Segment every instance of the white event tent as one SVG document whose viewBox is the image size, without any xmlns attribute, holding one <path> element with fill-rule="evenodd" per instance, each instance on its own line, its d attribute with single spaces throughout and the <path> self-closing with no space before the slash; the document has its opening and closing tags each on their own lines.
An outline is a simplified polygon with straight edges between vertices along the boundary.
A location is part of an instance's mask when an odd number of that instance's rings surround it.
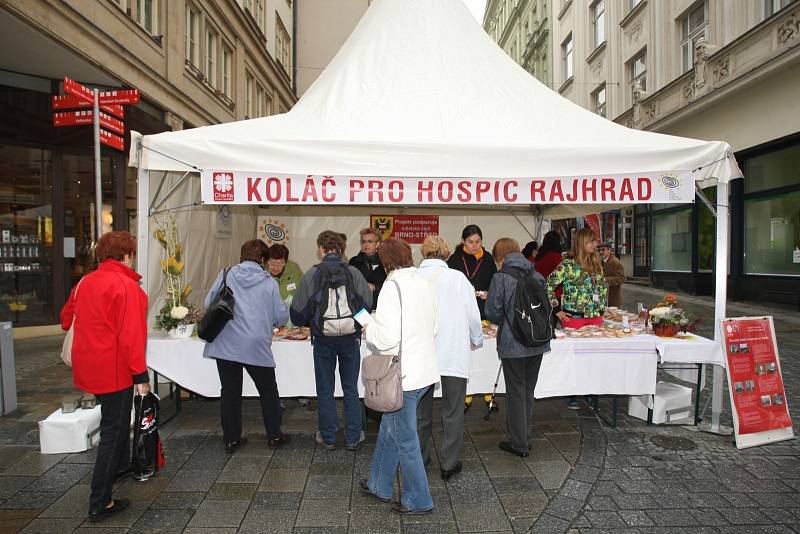
<svg viewBox="0 0 800 534">
<path fill-rule="evenodd" d="M 191 182 L 199 172 L 202 204 L 251 204 L 251 208 L 232 208 L 234 219 L 243 212 L 249 217 L 242 227 L 245 234 L 256 206 L 274 208 L 295 205 L 308 217 L 357 209 L 355 205 L 410 206 L 488 210 L 516 205 L 553 215 L 597 212 L 617 204 L 694 202 L 696 186 L 717 184 L 716 320 L 725 315 L 728 233 L 727 183 L 742 176 L 727 142 L 703 141 L 629 129 L 577 106 L 540 83 L 505 54 L 476 22 L 460 0 L 376 0 L 331 63 L 290 111 L 281 115 L 145 136 L 132 132 L 130 165 L 138 168 L 138 253 L 140 265 L 154 265 L 148 254 L 159 246 L 151 237 L 150 221 L 166 176 L 184 175 L 169 179 L 167 197 L 182 187 L 192 189 L 185 199 L 194 200 L 197 190 Z M 221 249 L 203 248 L 193 261 L 209 263 L 201 278 L 214 279 Z M 722 402 L 722 370 L 716 370 L 713 408 L 716 425 Z M 209 235 L 208 218 L 191 230 Z M 303 230 L 315 234 L 322 227 L 311 224 Z"/>
</svg>

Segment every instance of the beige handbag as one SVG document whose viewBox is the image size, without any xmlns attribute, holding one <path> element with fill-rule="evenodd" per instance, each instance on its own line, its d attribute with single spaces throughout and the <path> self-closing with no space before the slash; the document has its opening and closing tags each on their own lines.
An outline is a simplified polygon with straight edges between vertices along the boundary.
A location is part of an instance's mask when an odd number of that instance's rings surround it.
<svg viewBox="0 0 800 534">
<path fill-rule="evenodd" d="M 403 408 L 403 395 L 401 366 L 402 346 L 402 319 L 403 311 L 402 298 L 399 286 L 396 281 L 393 281 L 398 293 L 400 301 L 400 342 L 397 356 L 378 354 L 372 354 L 364 358 L 362 362 L 362 377 L 365 386 L 364 401 L 366 407 L 379 412 L 392 412 Z"/>
<path fill-rule="evenodd" d="M 72 349 L 76 314 L 74 311 L 71 325 L 64 339 L 60 356 L 65 365 L 72 368 Z M 77 303 L 77 293 L 80 285 L 83 280 L 83 277 L 78 283 L 75 290 L 75 305 L 72 309 L 76 309 Z"/>
</svg>

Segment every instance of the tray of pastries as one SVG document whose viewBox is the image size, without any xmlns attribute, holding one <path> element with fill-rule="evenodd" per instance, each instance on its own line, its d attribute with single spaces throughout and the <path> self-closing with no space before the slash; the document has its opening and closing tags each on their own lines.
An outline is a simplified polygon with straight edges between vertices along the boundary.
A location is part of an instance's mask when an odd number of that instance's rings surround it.
<svg viewBox="0 0 800 534">
<path fill-rule="evenodd" d="M 282 327 L 273 329 L 273 338 L 291 341 L 302 341 L 310 338 L 310 329 L 307 327 L 298 327 L 290 328 Z"/>
</svg>

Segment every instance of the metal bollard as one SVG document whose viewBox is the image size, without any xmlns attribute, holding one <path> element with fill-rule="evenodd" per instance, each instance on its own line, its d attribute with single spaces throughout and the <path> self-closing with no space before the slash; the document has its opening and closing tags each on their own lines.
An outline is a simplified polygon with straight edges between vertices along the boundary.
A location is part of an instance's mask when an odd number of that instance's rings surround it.
<svg viewBox="0 0 800 534">
<path fill-rule="evenodd" d="M 13 339 L 11 322 L 0 322 L 0 414 L 5 415 L 17 410 L 17 397 L 15 363 Z"/>
</svg>

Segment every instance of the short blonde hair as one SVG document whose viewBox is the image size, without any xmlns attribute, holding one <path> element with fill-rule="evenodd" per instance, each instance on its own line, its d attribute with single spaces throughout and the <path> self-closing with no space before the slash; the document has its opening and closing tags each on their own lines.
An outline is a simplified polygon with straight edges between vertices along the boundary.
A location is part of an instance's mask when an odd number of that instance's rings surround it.
<svg viewBox="0 0 800 534">
<path fill-rule="evenodd" d="M 492 255 L 496 261 L 503 261 L 507 255 L 514 252 L 519 252 L 521 251 L 519 243 L 515 240 L 507 237 L 499 238 L 492 249 Z"/>
<path fill-rule="evenodd" d="M 450 248 L 446 240 L 440 236 L 435 234 L 429 234 L 424 241 L 421 248 L 421 253 L 424 258 L 428 259 L 432 258 L 444 260 L 447 260 L 451 253 Z"/>
</svg>

